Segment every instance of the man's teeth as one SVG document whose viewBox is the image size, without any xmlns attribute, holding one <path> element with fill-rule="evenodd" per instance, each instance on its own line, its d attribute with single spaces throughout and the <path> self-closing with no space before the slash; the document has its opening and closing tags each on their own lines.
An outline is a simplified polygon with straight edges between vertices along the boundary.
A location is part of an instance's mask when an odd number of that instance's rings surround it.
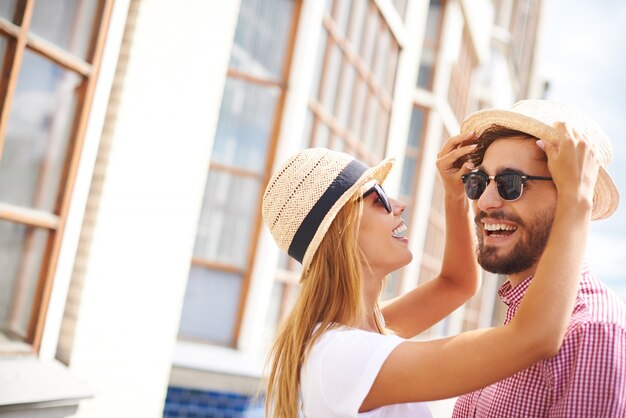
<svg viewBox="0 0 626 418">
<path fill-rule="evenodd" d="M 502 230 L 507 231 L 514 231 L 518 228 L 516 227 L 511 225 L 501 224 L 489 224 L 485 223 L 483 228 L 487 231 L 498 231 Z"/>
<path fill-rule="evenodd" d="M 405 224 L 402 224 L 396 228 L 392 231 L 392 236 L 397 237 L 399 237 L 399 233 L 400 234 L 408 229 L 407 228 Z"/>
</svg>

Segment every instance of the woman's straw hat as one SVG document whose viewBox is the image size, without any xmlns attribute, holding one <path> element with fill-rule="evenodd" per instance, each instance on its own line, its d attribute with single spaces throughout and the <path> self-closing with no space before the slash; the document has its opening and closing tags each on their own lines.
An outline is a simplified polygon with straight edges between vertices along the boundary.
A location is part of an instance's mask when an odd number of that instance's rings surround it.
<svg viewBox="0 0 626 418">
<path fill-rule="evenodd" d="M 496 125 L 526 133 L 543 140 L 556 142 L 560 139 L 554 126 L 556 122 L 565 122 L 579 133 L 592 147 L 601 166 L 594 192 L 592 215 L 593 220 L 608 218 L 617 209 L 619 202 L 619 191 L 606 169 L 613 158 L 613 148 L 607 134 L 594 121 L 574 107 L 561 103 L 543 100 L 523 100 L 515 104 L 510 110 L 492 109 L 486 109 L 470 114 L 463 122 L 461 128 L 462 133 L 474 131 L 479 135 L 491 126 Z"/>
<path fill-rule="evenodd" d="M 375 180 L 382 184 L 394 163 L 394 159 L 386 159 L 374 167 L 369 168 L 364 164 L 348 154 L 323 148 L 304 149 L 290 158 L 279 168 L 269 181 L 263 197 L 262 214 L 264 220 L 279 247 L 301 263 L 306 271 L 319 245 L 333 220 L 345 203 L 369 181 Z"/>
</svg>

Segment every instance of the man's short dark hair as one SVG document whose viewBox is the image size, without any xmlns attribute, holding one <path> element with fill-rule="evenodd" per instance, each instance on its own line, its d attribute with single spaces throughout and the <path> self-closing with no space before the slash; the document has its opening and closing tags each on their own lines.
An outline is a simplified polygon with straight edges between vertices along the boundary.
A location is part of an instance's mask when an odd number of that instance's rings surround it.
<svg viewBox="0 0 626 418">
<path fill-rule="evenodd" d="M 478 137 L 478 145 L 473 153 L 469 154 L 467 160 L 474 164 L 477 167 L 482 164 L 485 153 L 487 149 L 495 140 L 505 138 L 520 137 L 537 140 L 537 138 L 527 133 L 497 125 L 493 125 L 487 129 Z"/>
</svg>

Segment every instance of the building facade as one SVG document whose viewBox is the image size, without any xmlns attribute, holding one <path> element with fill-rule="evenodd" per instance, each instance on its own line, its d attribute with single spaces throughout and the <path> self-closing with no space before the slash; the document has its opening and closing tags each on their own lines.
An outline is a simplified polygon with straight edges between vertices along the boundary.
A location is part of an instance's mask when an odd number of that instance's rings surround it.
<svg viewBox="0 0 626 418">
<path fill-rule="evenodd" d="M 435 276 L 441 265 L 444 230 L 442 191 L 434 161 L 442 143 L 457 132 L 464 115 L 484 107 L 509 105 L 518 99 L 542 96 L 542 83 L 535 76 L 541 9 L 540 0 L 257 0 L 164 2 L 155 0 L 13 0 L 0 4 L 0 47 L 3 52 L 0 125 L 0 416 L 154 417 L 159 416 L 263 416 L 254 400 L 260 386 L 267 348 L 298 292 L 299 265 L 280 253 L 260 217 L 262 191 L 276 165 L 301 148 L 319 146 L 345 151 L 372 165 L 388 155 L 399 161 L 384 186 L 407 203 L 406 218 L 414 262 L 389 278 L 383 297 L 394 297 Z M 501 321 L 495 294 L 498 278 L 485 277 L 480 294 L 419 338 L 443 336 Z"/>
</svg>

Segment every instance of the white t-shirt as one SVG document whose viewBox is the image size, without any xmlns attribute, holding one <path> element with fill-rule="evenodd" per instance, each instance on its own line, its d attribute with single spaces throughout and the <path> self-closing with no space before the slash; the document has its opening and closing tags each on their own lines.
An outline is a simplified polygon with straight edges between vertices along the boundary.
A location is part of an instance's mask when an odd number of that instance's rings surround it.
<svg viewBox="0 0 626 418">
<path fill-rule="evenodd" d="M 363 413 L 357 413 L 384 362 L 390 353 L 400 344 L 406 340 L 394 335 L 384 335 L 346 327 L 341 327 L 324 333 L 312 348 L 307 359 L 303 365 L 301 373 L 301 392 L 304 418 L 432 418 L 428 408 L 425 403 L 407 403 L 385 406 Z"/>
</svg>

